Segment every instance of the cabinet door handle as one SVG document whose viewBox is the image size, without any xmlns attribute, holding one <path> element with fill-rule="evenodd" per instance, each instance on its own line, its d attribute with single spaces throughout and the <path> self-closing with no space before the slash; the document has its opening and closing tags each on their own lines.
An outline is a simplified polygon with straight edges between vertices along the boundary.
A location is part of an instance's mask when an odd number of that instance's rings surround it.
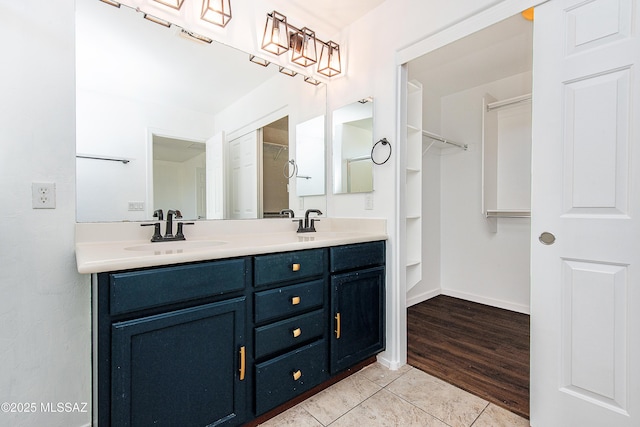
<svg viewBox="0 0 640 427">
<path fill-rule="evenodd" d="M 292 271 L 299 271 L 301 267 L 302 266 L 298 263 L 294 263 L 292 266 Z"/>
<path fill-rule="evenodd" d="M 301 371 L 300 370 L 296 370 L 298 371 L 293 372 L 292 376 L 295 381 L 299 380 L 302 375 Z"/>
<path fill-rule="evenodd" d="M 240 371 L 239 378 L 242 382 L 245 378 L 245 346 L 241 346 L 240 349 L 239 353 L 240 357 L 240 364 L 239 373 Z"/>
<path fill-rule="evenodd" d="M 292 333 L 294 338 L 296 338 L 300 336 L 301 334 L 301 329 L 299 328 L 297 328 L 292 331 Z"/>
<path fill-rule="evenodd" d="M 291 303 L 292 305 L 296 305 L 300 304 L 301 300 L 302 299 L 298 296 L 295 296 L 291 298 Z"/>
<path fill-rule="evenodd" d="M 336 339 L 339 339 L 341 334 L 341 315 L 339 312 L 335 315 L 336 325 L 335 333 L 336 335 Z"/>
</svg>

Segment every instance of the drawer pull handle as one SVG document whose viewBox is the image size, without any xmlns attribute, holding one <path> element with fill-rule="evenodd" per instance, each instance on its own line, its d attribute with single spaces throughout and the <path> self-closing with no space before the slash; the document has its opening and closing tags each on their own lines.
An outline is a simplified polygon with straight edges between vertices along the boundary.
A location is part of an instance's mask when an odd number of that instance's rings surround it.
<svg viewBox="0 0 640 427">
<path fill-rule="evenodd" d="M 299 328 L 297 328 L 292 331 L 292 333 L 294 338 L 296 338 L 300 336 L 301 334 L 301 329 Z"/>
<path fill-rule="evenodd" d="M 338 312 L 335 317 L 336 323 L 336 328 L 335 332 L 336 336 L 336 339 L 339 339 L 341 334 L 341 314 Z"/>
<path fill-rule="evenodd" d="M 245 376 L 245 346 L 241 346 L 239 351 L 240 357 L 240 364 L 239 373 L 240 371 L 239 377 L 240 381 L 244 380 Z"/>
<path fill-rule="evenodd" d="M 299 263 L 294 263 L 292 266 L 292 271 L 299 271 L 301 266 Z"/>
<path fill-rule="evenodd" d="M 292 376 L 295 381 L 299 380 L 301 378 L 302 374 L 300 370 L 296 370 L 298 371 L 293 372 Z"/>
<path fill-rule="evenodd" d="M 291 298 L 291 303 L 292 305 L 296 305 L 300 304 L 301 300 L 299 296 L 295 296 Z"/>
</svg>

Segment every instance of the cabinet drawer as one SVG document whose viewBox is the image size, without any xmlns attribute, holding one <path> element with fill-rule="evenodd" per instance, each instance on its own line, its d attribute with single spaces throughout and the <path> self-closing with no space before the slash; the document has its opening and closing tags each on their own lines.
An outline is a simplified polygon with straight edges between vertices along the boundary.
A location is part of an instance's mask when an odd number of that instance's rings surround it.
<svg viewBox="0 0 640 427">
<path fill-rule="evenodd" d="M 256 414 L 261 414 L 287 401 L 319 384 L 328 378 L 326 360 L 327 360 L 325 340 L 320 340 L 284 355 L 256 365 L 255 385 L 256 393 Z"/>
<path fill-rule="evenodd" d="M 295 285 L 287 286 L 265 291 L 255 292 L 255 321 L 258 323 L 274 319 L 299 313 L 313 308 L 322 306 L 324 299 L 324 280 L 317 280 Z"/>
<path fill-rule="evenodd" d="M 176 266 L 140 271 L 110 274 L 110 313 L 114 315 L 179 302 L 241 290 L 245 287 L 245 259 L 233 259 L 192 265 Z"/>
<path fill-rule="evenodd" d="M 324 249 L 312 249 L 314 250 L 299 251 L 259 256 L 255 256 L 255 287 L 258 287 L 274 283 L 307 278 L 322 275 L 324 270 Z"/>
<path fill-rule="evenodd" d="M 372 242 L 340 246 L 330 248 L 330 272 L 335 272 L 380 265 L 384 265 L 385 261 L 385 241 L 378 241 Z"/>
<path fill-rule="evenodd" d="M 319 310 L 305 314 L 289 319 L 274 323 L 261 327 L 255 328 L 255 357 L 258 359 L 269 355 L 321 337 L 326 323 L 323 310 Z"/>
</svg>

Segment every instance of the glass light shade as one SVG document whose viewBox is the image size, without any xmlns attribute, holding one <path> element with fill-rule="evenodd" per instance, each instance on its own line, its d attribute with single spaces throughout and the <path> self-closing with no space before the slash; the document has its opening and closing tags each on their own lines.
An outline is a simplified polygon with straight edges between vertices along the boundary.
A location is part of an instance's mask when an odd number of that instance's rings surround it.
<svg viewBox="0 0 640 427">
<path fill-rule="evenodd" d="M 305 67 L 309 66 L 317 62 L 317 56 L 315 32 L 305 27 L 303 28 L 292 36 L 293 41 L 292 44 L 292 53 L 291 60 L 292 62 Z"/>
<path fill-rule="evenodd" d="M 230 0 L 203 0 L 203 5 L 201 19 L 219 26 L 225 27 L 232 17 L 230 4 Z"/>
<path fill-rule="evenodd" d="M 280 55 L 289 49 L 289 38 L 287 21 L 285 16 L 275 11 L 272 13 L 267 15 L 267 19 L 261 47 L 265 50 L 276 55 Z"/>
<path fill-rule="evenodd" d="M 341 64 L 339 46 L 337 43 L 330 41 L 322 45 L 320 57 L 318 64 L 318 73 L 331 77 L 341 73 Z"/>
<path fill-rule="evenodd" d="M 178 10 L 180 9 L 184 1 L 185 0 L 153 0 L 157 2 Z"/>
</svg>

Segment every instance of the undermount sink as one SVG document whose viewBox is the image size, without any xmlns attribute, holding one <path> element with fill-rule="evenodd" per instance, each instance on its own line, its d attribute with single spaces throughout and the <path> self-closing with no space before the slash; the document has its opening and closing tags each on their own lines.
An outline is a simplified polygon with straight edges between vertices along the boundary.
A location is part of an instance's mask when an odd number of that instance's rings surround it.
<svg viewBox="0 0 640 427">
<path fill-rule="evenodd" d="M 173 241 L 142 244 L 126 247 L 125 250 L 147 252 L 156 252 L 169 253 L 174 252 L 178 253 L 186 251 L 200 250 L 225 244 L 228 243 L 223 241 L 213 241 L 198 240 L 194 241 Z"/>
</svg>

